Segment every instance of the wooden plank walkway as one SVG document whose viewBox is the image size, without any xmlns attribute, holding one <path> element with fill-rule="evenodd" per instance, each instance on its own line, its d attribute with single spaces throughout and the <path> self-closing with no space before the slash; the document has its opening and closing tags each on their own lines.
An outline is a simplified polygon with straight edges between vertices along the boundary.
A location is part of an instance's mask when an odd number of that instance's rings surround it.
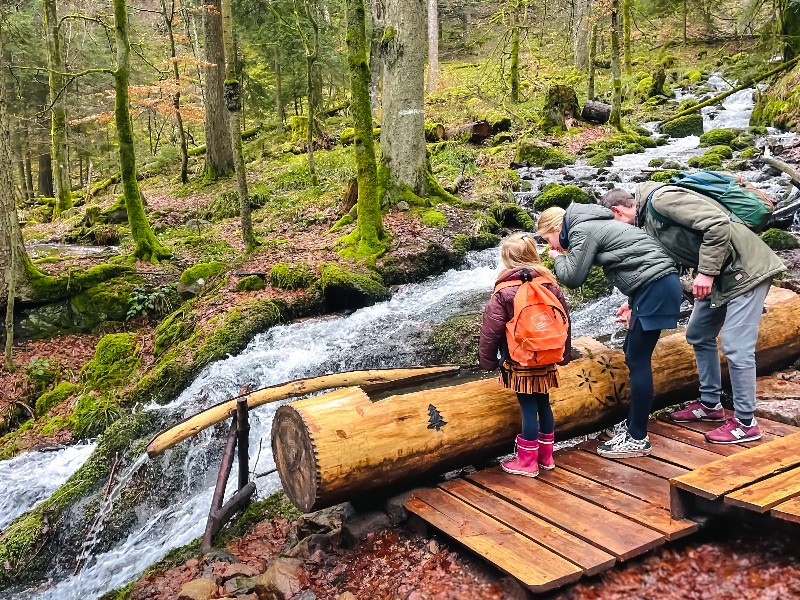
<svg viewBox="0 0 800 600">
<path fill-rule="evenodd" d="M 597 439 L 555 453 L 557 469 L 541 472 L 537 479 L 510 475 L 495 467 L 416 492 L 404 506 L 420 520 L 448 535 L 536 592 L 544 592 L 601 572 L 663 544 L 698 531 L 699 524 L 673 505 L 684 494 L 693 494 L 800 524 L 800 428 L 758 419 L 765 434 L 762 440 L 744 444 L 716 445 L 707 443 L 703 434 L 716 425 L 703 423 L 679 425 L 661 422 L 651 423 L 650 434 L 653 451 L 650 457 L 612 460 L 596 455 Z"/>
</svg>

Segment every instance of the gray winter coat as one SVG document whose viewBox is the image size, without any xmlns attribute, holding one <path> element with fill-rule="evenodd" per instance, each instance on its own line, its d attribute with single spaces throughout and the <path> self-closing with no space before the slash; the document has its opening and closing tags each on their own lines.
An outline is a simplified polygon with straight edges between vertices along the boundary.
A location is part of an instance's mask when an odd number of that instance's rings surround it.
<svg viewBox="0 0 800 600">
<path fill-rule="evenodd" d="M 635 196 L 637 203 L 637 223 L 650 235 L 656 239 L 670 256 L 681 266 L 696 269 L 700 273 L 715 277 L 710 297 L 712 307 L 720 306 L 752 289 L 765 280 L 785 270 L 782 261 L 757 235 L 742 223 L 732 222 L 728 210 L 710 198 L 676 186 L 647 182 L 637 186 Z M 653 206 L 660 214 L 678 224 L 665 224 L 657 220 L 647 208 L 647 197 L 653 191 Z"/>
<path fill-rule="evenodd" d="M 570 247 L 567 254 L 556 257 L 554 264 L 554 271 L 560 283 L 572 288 L 577 288 L 585 282 L 593 265 L 601 266 L 608 280 L 624 294 L 631 296 L 642 286 L 671 273 L 677 273 L 674 263 L 655 240 L 636 227 L 614 220 L 614 212 L 599 205 L 573 204 L 566 209 L 565 222 Z"/>
</svg>

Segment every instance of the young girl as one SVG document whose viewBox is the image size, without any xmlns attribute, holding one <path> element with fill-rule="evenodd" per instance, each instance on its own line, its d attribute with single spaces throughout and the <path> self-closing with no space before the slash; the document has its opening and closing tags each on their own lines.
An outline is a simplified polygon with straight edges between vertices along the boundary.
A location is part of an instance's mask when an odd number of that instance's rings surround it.
<svg viewBox="0 0 800 600">
<path fill-rule="evenodd" d="M 651 445 L 646 431 L 653 400 L 652 355 L 662 329 L 676 328 L 682 299 L 681 283 L 673 262 L 655 240 L 639 229 L 614 219 L 614 212 L 602 206 L 585 204 L 572 204 L 566 210 L 553 206 L 542 213 L 537 224 L 538 233 L 551 245 L 549 255 L 554 261 L 554 271 L 560 283 L 575 289 L 585 282 L 593 265 L 600 265 L 609 281 L 629 298 L 628 304 L 622 306 L 617 314 L 620 321 L 629 320 L 629 328 L 624 344 L 625 360 L 630 372 L 630 403 L 628 419 L 609 431 L 613 436 L 611 440 L 599 446 L 597 451 L 602 456 L 619 458 L 650 455 Z"/>
<path fill-rule="evenodd" d="M 480 336 L 479 355 L 480 367 L 489 371 L 501 368 L 501 385 L 516 391 L 522 415 L 522 432 L 516 439 L 517 455 L 515 459 L 502 463 L 503 470 L 510 473 L 536 478 L 540 468 L 553 469 L 554 418 L 549 402 L 549 389 L 558 386 L 558 372 L 555 364 L 532 367 L 523 366 L 511 360 L 506 335 L 506 324 L 514 318 L 514 299 L 523 281 L 529 281 L 533 278 L 542 277 L 546 280 L 542 285 L 554 295 L 563 307 L 564 315 L 568 316 L 568 305 L 552 274 L 541 262 L 534 235 L 530 233 L 518 233 L 506 237 L 501 244 L 501 258 L 505 268 L 499 275 L 496 282 L 496 289 L 484 313 Z M 570 338 L 568 334 L 563 355 L 566 363 L 570 360 L 571 349 Z M 520 282 L 516 285 L 499 286 L 507 282 Z"/>
</svg>

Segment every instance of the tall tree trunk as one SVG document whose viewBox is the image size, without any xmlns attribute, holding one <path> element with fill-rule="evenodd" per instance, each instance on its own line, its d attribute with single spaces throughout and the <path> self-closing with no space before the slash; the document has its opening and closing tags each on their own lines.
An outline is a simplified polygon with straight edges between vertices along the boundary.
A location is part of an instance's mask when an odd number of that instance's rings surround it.
<svg viewBox="0 0 800 600">
<path fill-rule="evenodd" d="M 284 101 L 282 93 L 282 77 L 280 61 L 280 48 L 276 45 L 274 49 L 274 64 L 276 83 L 275 98 L 276 96 L 276 112 L 278 124 L 278 131 L 283 132 L 285 118 L 284 105 Z"/>
<path fill-rule="evenodd" d="M 572 26 L 573 60 L 575 67 L 582 71 L 587 69 L 588 65 L 588 53 L 590 38 L 590 32 L 591 28 L 590 17 L 591 2 L 588 0 L 574 0 L 573 4 L 574 8 L 574 14 Z"/>
<path fill-rule="evenodd" d="M 205 127 L 206 149 L 205 177 L 210 180 L 230 174 L 234 169 L 234 161 L 229 122 L 224 100 L 225 56 L 222 33 L 222 20 L 220 10 L 220 0 L 204 0 L 206 7 L 204 12 L 206 61 L 211 64 L 206 69 L 205 107 L 206 112 Z"/>
<path fill-rule="evenodd" d="M 631 55 L 632 51 L 631 44 L 631 25 L 632 17 L 631 0 L 623 0 L 622 8 L 623 12 L 623 33 L 624 53 L 625 71 L 629 76 L 631 72 L 632 59 Z"/>
<path fill-rule="evenodd" d="M 783 55 L 784 61 L 790 61 L 800 54 L 800 3 L 796 0 L 782 0 L 781 5 L 781 16 L 780 20 L 783 43 Z"/>
<path fill-rule="evenodd" d="M 130 42 L 128 32 L 128 20 L 126 0 L 113 0 L 114 11 L 117 64 L 113 74 L 115 86 L 115 122 L 118 137 L 120 170 L 125 203 L 131 234 L 136 246 L 134 253 L 135 257 L 156 263 L 161 259 L 169 257 L 170 253 L 162 246 L 154 234 L 145 214 L 140 190 L 136 175 L 136 162 L 133 129 L 129 107 L 130 63 Z"/>
<path fill-rule="evenodd" d="M 428 167 L 424 131 L 424 65 L 426 36 L 425 17 L 426 0 L 389 0 L 386 5 L 385 30 L 381 46 L 384 69 L 382 111 L 381 144 L 383 151 L 383 162 L 393 183 L 405 186 L 419 196 L 427 196 Z"/>
<path fill-rule="evenodd" d="M 520 29 L 517 21 L 518 17 L 516 11 L 513 17 L 514 21 L 511 32 L 511 55 L 510 59 L 511 93 L 511 98 L 512 102 L 519 102 L 520 96 L 520 70 L 519 63 L 520 41 Z"/>
<path fill-rule="evenodd" d="M 688 15 L 688 11 L 687 0 L 683 0 L 682 5 L 682 21 L 683 19 L 682 28 L 682 33 L 683 45 L 687 45 L 687 35 Z"/>
<path fill-rule="evenodd" d="M 53 218 L 71 207 L 73 203 L 67 153 L 67 141 L 66 114 L 63 97 L 65 92 L 64 69 L 60 46 L 60 27 L 57 14 L 56 0 L 43 0 L 44 9 L 43 13 L 49 72 L 49 96 L 51 107 L 51 144 L 52 166 L 54 182 L 54 193 L 56 200 L 53 213 Z"/>
<path fill-rule="evenodd" d="M 42 152 L 39 154 L 38 165 L 38 192 L 41 197 L 54 198 L 54 186 L 52 170 L 52 160 L 50 152 Z"/>
<path fill-rule="evenodd" d="M 348 48 L 348 59 L 351 81 L 351 111 L 353 115 L 355 133 L 354 142 L 356 158 L 358 187 L 357 216 L 357 224 L 351 241 L 359 254 L 373 256 L 383 252 L 385 246 L 380 242 L 384 236 L 381 213 L 381 204 L 378 194 L 377 171 L 369 91 L 371 81 L 367 53 L 366 20 L 364 0 L 347 0 L 347 29 L 346 40 Z"/>
<path fill-rule="evenodd" d="M 35 194 L 33 183 L 33 176 L 32 165 L 31 150 L 26 137 L 25 154 L 26 185 L 28 192 L 28 198 L 33 198 Z"/>
<path fill-rule="evenodd" d="M 173 28 L 173 22 L 175 15 L 175 0 L 172 0 L 171 6 L 168 10 L 167 0 L 161 0 L 162 12 L 167 30 L 169 45 L 169 57 L 171 58 L 173 79 L 176 86 L 176 90 L 173 96 L 172 100 L 175 113 L 176 126 L 178 130 L 178 138 L 181 156 L 181 179 L 182 183 L 188 183 L 188 155 L 187 140 L 180 110 L 180 74 L 177 60 L 175 60 L 177 56 Z"/>
<path fill-rule="evenodd" d="M 236 56 L 233 44 L 233 24 L 231 0 L 222 0 L 221 4 L 222 20 L 222 27 L 225 57 L 225 100 L 229 118 L 230 139 L 232 148 L 239 196 L 242 235 L 247 253 L 254 249 L 256 242 L 252 227 L 251 211 L 241 137 L 241 92 L 236 73 Z"/>
<path fill-rule="evenodd" d="M 619 130 L 622 130 L 621 115 L 622 89 L 620 63 L 619 1 L 621 0 L 611 0 L 611 64 L 613 85 L 612 102 L 612 109 L 609 123 Z"/>
<path fill-rule="evenodd" d="M 383 78 L 383 62 L 381 54 L 381 43 L 383 39 L 385 28 L 385 15 L 386 11 L 385 0 L 368 0 L 370 5 L 372 21 L 372 30 L 370 50 L 370 104 L 374 114 L 379 105 L 379 96 L 382 78 Z"/>
<path fill-rule="evenodd" d="M 315 188 L 319 183 L 315 167 L 313 142 L 316 124 L 316 106 L 313 100 L 314 92 L 314 68 L 319 56 L 319 28 L 317 19 L 310 4 L 309 0 L 304 0 L 306 18 L 311 23 L 313 32 L 311 41 L 303 35 L 303 42 L 305 50 L 307 83 L 308 111 L 308 122 L 306 142 L 306 149 L 311 185 Z"/>
<path fill-rule="evenodd" d="M 587 98 L 591 101 L 595 100 L 595 76 L 596 68 L 595 64 L 597 44 L 597 23 L 593 22 L 591 28 L 588 58 L 588 89 Z"/>
<path fill-rule="evenodd" d="M 428 80 L 427 84 L 429 94 L 433 93 L 437 90 L 439 70 L 439 49 L 438 45 L 439 39 L 438 6 L 438 0 L 428 0 Z"/>
<path fill-rule="evenodd" d="M 9 121 L 6 84 L 6 77 L 0 77 L 0 308 L 8 308 L 8 299 L 16 297 L 30 298 L 32 292 L 28 280 L 28 268 L 35 270 L 28 257 L 17 219 L 17 209 L 13 192 L 13 186 L 10 123 Z M 0 72 L 7 73 L 5 46 L 5 15 L 0 14 Z"/>
</svg>

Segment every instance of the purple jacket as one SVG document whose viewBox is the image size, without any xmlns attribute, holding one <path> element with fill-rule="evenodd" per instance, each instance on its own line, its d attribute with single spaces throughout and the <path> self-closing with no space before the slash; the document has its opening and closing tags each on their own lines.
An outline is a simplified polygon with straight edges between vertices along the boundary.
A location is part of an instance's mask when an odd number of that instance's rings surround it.
<svg viewBox="0 0 800 600">
<path fill-rule="evenodd" d="M 506 337 L 506 324 L 514 317 L 514 299 L 520 286 L 510 286 L 500 290 L 492 295 L 491 299 L 484 312 L 480 334 L 479 351 L 479 363 L 482 368 L 488 371 L 492 371 L 498 368 L 500 362 L 497 357 L 500 350 L 504 361 L 508 356 Z M 559 286 L 554 283 L 545 283 L 544 286 L 555 295 L 562 305 L 566 314 L 569 315 L 568 305 Z M 496 284 L 520 278 L 522 268 L 501 271 Z M 567 338 L 563 364 L 567 364 L 571 356 L 571 324 L 570 332 Z"/>
</svg>

